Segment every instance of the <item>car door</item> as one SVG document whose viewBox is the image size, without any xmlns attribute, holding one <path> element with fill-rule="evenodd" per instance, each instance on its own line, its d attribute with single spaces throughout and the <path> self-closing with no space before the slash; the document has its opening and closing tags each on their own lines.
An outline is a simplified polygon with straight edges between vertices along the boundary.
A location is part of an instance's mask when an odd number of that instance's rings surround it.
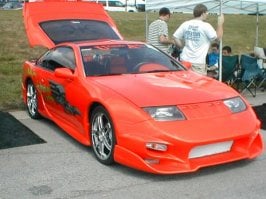
<svg viewBox="0 0 266 199">
<path fill-rule="evenodd" d="M 66 78 L 62 78 L 55 75 L 55 70 L 58 68 L 65 68 L 70 70 L 74 75 L 76 71 L 76 61 L 74 52 L 72 48 L 67 46 L 60 46 L 49 51 L 43 58 L 39 60 L 39 65 L 46 69 L 45 78 L 41 80 L 42 86 L 47 91 L 42 93 L 45 107 L 51 116 L 52 119 L 61 126 L 61 125 L 68 126 L 68 128 L 78 129 L 78 132 L 85 133 L 82 127 L 82 113 L 81 109 L 82 103 L 78 103 L 77 97 L 82 93 L 82 89 L 77 78 L 70 80 Z"/>
</svg>

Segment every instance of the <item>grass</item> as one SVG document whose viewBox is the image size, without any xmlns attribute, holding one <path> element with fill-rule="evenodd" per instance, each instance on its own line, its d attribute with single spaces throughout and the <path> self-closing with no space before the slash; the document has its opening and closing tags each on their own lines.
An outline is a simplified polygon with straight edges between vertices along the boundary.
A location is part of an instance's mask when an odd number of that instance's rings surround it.
<svg viewBox="0 0 266 199">
<path fill-rule="evenodd" d="M 38 47 L 30 48 L 28 44 L 24 29 L 21 10 L 15 11 L 0 10 L 0 110 L 23 108 L 20 85 L 21 85 L 21 74 L 23 62 L 26 60 L 38 57 L 45 49 Z M 252 52 L 255 43 L 256 27 L 256 16 L 238 15 L 226 15 L 225 18 L 224 32 L 223 45 L 230 45 L 232 48 L 234 53 L 239 54 Z M 133 40 L 145 41 L 146 19 L 147 19 L 148 24 L 159 16 L 157 13 L 134 13 L 112 12 L 110 13 L 124 39 Z M 169 22 L 169 35 L 172 35 L 176 28 L 183 22 L 191 18 L 191 15 L 187 14 L 173 13 Z M 260 16 L 259 44 L 266 44 L 266 37 L 262 37 L 266 34 L 266 29 L 262 28 L 266 16 Z M 216 27 L 217 19 L 215 16 L 209 16 L 209 22 Z"/>
</svg>

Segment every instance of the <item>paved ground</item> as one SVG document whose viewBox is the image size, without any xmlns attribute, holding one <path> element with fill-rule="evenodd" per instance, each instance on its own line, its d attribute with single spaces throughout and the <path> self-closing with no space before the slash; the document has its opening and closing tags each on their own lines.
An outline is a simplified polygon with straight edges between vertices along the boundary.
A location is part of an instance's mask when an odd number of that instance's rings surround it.
<svg viewBox="0 0 266 199">
<path fill-rule="evenodd" d="M 263 91 L 258 91 L 256 95 L 256 97 L 254 97 L 247 91 L 243 93 L 243 96 L 249 101 L 252 106 L 261 105 L 265 103 L 266 103 L 266 91 L 262 92 Z"/>
<path fill-rule="evenodd" d="M 265 153 L 253 161 L 243 161 L 204 169 L 192 174 L 164 176 L 153 175 L 141 172 L 119 165 L 115 165 L 111 167 L 104 166 L 96 161 L 90 148 L 86 148 L 78 143 L 66 134 L 50 121 L 44 120 L 37 121 L 30 119 L 25 111 L 20 111 L 11 113 L 48 143 L 0 150 L 0 199 L 34 199 L 38 198 L 47 199 L 84 199 L 91 198 L 95 199 L 106 198 L 124 199 L 147 198 L 181 198 L 196 199 L 209 198 L 222 199 L 226 198 L 235 199 L 260 199 L 265 198 L 266 192 L 266 155 Z M 260 93 L 254 98 L 247 93 L 245 96 L 252 105 L 259 105 L 265 103 L 266 93 Z M 262 131 L 265 144 L 266 131 Z"/>
</svg>

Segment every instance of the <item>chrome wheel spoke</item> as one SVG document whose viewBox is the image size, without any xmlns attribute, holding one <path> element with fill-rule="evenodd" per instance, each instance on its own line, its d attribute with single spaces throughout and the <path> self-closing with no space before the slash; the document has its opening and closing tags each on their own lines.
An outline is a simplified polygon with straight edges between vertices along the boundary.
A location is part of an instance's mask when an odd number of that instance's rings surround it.
<svg viewBox="0 0 266 199">
<path fill-rule="evenodd" d="M 98 148 L 97 146 L 100 156 L 104 159 L 106 158 L 107 154 L 105 154 L 105 152 L 104 147 L 105 149 L 104 144 L 103 142 L 99 142 Z"/>
<path fill-rule="evenodd" d="M 103 138 L 103 142 L 106 148 L 110 151 L 112 147 L 112 130 L 109 123 L 106 125 L 106 126 Z"/>
<path fill-rule="evenodd" d="M 98 130 L 100 133 L 103 129 L 103 120 L 102 115 L 99 115 L 97 118 L 97 124 Z"/>
</svg>

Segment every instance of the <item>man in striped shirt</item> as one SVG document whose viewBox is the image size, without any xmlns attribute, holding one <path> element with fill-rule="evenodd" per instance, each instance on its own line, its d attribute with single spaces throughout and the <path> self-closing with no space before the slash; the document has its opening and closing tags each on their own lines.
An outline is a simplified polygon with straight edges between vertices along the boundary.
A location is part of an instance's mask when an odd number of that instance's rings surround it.
<svg viewBox="0 0 266 199">
<path fill-rule="evenodd" d="M 168 27 L 167 22 L 169 21 L 170 17 L 171 14 L 169 9 L 164 7 L 160 9 L 159 14 L 159 18 L 151 23 L 149 26 L 148 37 L 148 43 L 151 44 L 165 52 L 169 54 L 169 46 L 170 44 L 174 44 L 174 41 L 168 38 Z"/>
</svg>

